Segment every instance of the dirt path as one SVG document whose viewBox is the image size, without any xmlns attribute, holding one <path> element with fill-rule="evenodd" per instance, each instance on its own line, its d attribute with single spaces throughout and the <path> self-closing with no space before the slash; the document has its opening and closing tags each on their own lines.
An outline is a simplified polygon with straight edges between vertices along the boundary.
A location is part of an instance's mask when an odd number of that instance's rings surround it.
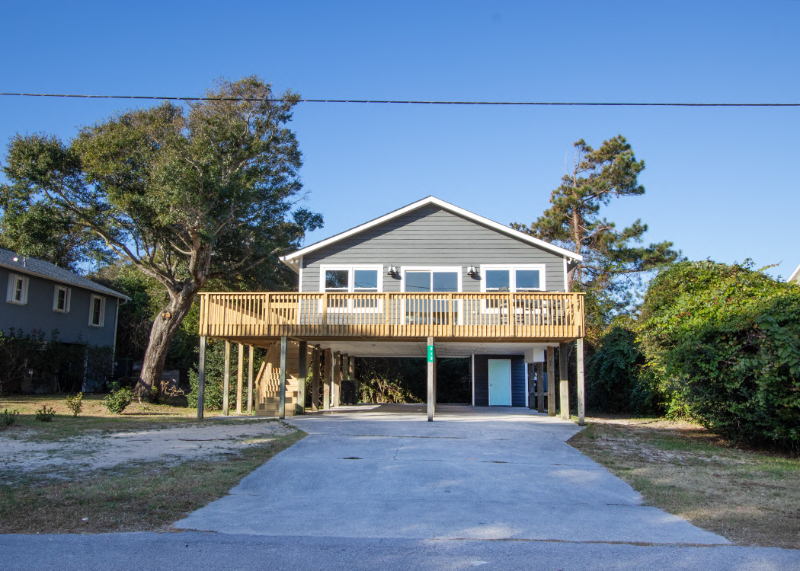
<svg viewBox="0 0 800 571">
<path fill-rule="evenodd" d="M 192 460 L 215 460 L 231 454 L 236 454 L 249 447 L 263 444 L 281 436 L 294 432 L 294 428 L 277 421 L 246 420 L 236 424 L 220 424 L 209 422 L 162 429 L 152 429 L 100 434 L 92 434 L 55 441 L 38 441 L 25 438 L 24 434 L 17 433 L 15 438 L 9 438 L 0 433 L 0 464 L 5 472 L 35 472 L 55 479 L 72 479 L 92 471 L 149 462 L 162 462 L 169 466 Z"/>
</svg>

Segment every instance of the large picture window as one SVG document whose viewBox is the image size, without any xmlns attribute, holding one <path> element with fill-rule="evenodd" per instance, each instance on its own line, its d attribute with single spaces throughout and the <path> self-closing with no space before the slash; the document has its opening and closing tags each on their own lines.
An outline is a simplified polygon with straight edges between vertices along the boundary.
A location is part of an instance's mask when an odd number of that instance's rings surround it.
<svg viewBox="0 0 800 571">
<path fill-rule="evenodd" d="M 407 267 L 402 269 L 403 290 L 407 293 L 459 293 L 461 289 L 461 267 Z M 402 324 L 447 324 L 451 319 L 457 324 L 461 322 L 460 300 L 451 300 L 448 296 L 411 298 L 405 301 L 405 309 L 402 316 Z"/>
</svg>

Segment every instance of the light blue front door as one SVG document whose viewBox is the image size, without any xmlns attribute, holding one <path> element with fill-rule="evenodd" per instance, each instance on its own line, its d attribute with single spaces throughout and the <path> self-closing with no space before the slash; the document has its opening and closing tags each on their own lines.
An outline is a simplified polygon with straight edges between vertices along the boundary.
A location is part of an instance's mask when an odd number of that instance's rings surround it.
<svg viewBox="0 0 800 571">
<path fill-rule="evenodd" d="M 489 406 L 511 406 L 511 359 L 488 359 Z"/>
</svg>

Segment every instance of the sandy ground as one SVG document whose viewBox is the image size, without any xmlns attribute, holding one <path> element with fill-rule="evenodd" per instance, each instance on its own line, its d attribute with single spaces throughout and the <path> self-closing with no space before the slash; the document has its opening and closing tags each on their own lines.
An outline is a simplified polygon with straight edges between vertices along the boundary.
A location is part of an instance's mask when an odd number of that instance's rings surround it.
<svg viewBox="0 0 800 571">
<path fill-rule="evenodd" d="M 0 432 L 0 466 L 4 471 L 25 472 L 37 472 L 55 478 L 70 479 L 95 470 L 113 468 L 117 466 L 158 461 L 173 465 L 186 461 L 204 459 L 222 459 L 226 455 L 235 454 L 248 446 L 261 445 L 277 437 L 293 432 L 294 428 L 279 422 L 259 421 L 244 421 L 240 424 L 218 424 L 211 422 L 174 428 L 144 430 L 81 436 L 58 441 L 39 442 L 25 439 L 23 435 L 17 434 L 17 438 L 6 438 Z"/>
</svg>

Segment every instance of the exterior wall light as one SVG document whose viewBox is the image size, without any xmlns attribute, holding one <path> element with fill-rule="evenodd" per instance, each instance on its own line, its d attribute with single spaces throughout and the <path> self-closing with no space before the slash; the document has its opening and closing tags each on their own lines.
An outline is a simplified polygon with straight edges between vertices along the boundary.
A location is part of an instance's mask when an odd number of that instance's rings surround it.
<svg viewBox="0 0 800 571">
<path fill-rule="evenodd" d="M 388 275 L 391 276 L 395 276 L 399 273 L 396 267 L 392 265 L 390 265 L 388 271 Z"/>
<path fill-rule="evenodd" d="M 467 275 L 471 277 L 474 277 L 478 275 L 478 273 L 475 267 L 476 266 L 469 266 L 468 270 L 467 271 Z"/>
</svg>

